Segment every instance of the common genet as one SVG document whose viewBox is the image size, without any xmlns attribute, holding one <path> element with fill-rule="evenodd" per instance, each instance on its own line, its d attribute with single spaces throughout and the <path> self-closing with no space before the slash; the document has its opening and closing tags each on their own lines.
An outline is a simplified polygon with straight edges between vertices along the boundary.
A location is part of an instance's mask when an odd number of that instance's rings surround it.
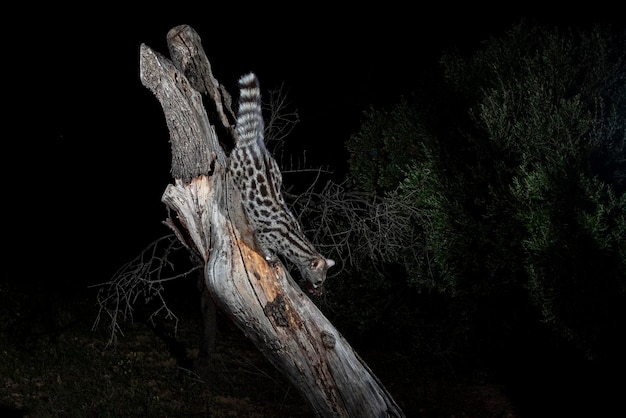
<svg viewBox="0 0 626 418">
<path fill-rule="evenodd" d="M 264 137 L 264 123 L 262 113 L 260 87 L 255 73 L 249 73 L 239 79 L 240 95 L 239 99 L 236 129 L 238 140 L 230 156 L 229 171 L 235 185 L 240 192 L 243 209 L 253 229 L 256 245 L 268 262 L 275 263 L 278 255 L 282 255 L 297 266 L 303 278 L 307 280 L 312 288 L 318 291 L 325 280 L 328 268 L 334 266 L 335 262 L 322 256 L 304 234 L 301 226 L 286 204 L 282 191 L 282 175 L 277 163 L 265 146 Z"/>
</svg>

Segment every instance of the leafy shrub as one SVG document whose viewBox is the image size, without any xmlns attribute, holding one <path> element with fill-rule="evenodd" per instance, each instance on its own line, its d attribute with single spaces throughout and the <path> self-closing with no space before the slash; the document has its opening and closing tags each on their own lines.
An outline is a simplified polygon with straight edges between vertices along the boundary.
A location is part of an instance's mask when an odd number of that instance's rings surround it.
<svg viewBox="0 0 626 418">
<path fill-rule="evenodd" d="M 441 60 L 445 82 L 430 105 L 401 103 L 390 110 L 369 110 L 359 131 L 349 139 L 351 186 L 357 189 L 371 192 L 416 214 L 405 226 L 407 241 L 388 254 L 386 260 L 405 266 L 407 283 L 421 289 L 451 294 L 469 316 L 486 317 L 479 313 L 522 291 L 557 334 L 573 342 L 590 357 L 615 344 L 613 326 L 623 326 L 626 279 L 626 85 L 626 33 L 612 33 L 609 27 L 597 27 L 577 34 L 521 23 L 500 37 L 489 39 L 481 49 L 467 59 L 455 53 L 445 54 Z M 405 263 L 411 253 L 425 254 L 415 263 Z M 475 306 L 478 300 L 485 302 L 485 307 Z"/>
</svg>

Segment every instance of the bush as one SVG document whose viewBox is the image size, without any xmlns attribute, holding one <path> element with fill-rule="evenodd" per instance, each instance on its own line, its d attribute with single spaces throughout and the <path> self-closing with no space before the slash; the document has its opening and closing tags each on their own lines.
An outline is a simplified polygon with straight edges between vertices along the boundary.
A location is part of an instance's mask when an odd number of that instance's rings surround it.
<svg viewBox="0 0 626 418">
<path fill-rule="evenodd" d="M 479 313 L 496 305 L 514 309 L 501 302 L 523 290 L 544 321 L 559 335 L 574 343 L 590 357 L 614 345 L 614 327 L 623 326 L 626 279 L 626 88 L 625 33 L 613 33 L 605 26 L 575 34 L 521 23 L 499 38 L 489 39 L 480 50 L 467 59 L 455 53 L 443 55 L 444 89 L 436 90 L 435 106 L 410 105 L 404 100 L 392 109 L 367 111 L 360 131 L 349 139 L 350 181 L 354 188 L 374 193 L 417 214 L 405 228 L 407 240 L 391 261 L 406 267 L 406 280 L 413 287 L 452 294 L 466 315 L 487 316 Z M 407 254 L 425 254 L 418 263 L 406 264 Z M 478 299 L 486 306 L 475 306 Z"/>
</svg>

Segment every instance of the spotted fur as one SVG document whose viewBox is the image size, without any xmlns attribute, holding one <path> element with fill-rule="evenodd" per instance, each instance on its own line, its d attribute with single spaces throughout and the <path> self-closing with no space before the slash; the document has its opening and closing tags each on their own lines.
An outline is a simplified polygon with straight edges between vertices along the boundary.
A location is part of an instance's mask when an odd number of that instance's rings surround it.
<svg viewBox="0 0 626 418">
<path fill-rule="evenodd" d="M 260 88 L 256 75 L 250 72 L 239 79 L 240 94 L 237 121 L 237 143 L 230 156 L 229 171 L 241 194 L 242 206 L 254 231 L 256 244 L 267 261 L 276 262 L 276 255 L 282 255 L 296 265 L 304 278 L 315 289 L 322 285 L 326 277 L 327 270 L 335 264 L 333 260 L 324 258 L 304 235 L 300 224 L 286 204 L 282 192 L 282 174 L 275 160 L 266 148 L 264 140 L 264 123 L 262 115 Z"/>
</svg>

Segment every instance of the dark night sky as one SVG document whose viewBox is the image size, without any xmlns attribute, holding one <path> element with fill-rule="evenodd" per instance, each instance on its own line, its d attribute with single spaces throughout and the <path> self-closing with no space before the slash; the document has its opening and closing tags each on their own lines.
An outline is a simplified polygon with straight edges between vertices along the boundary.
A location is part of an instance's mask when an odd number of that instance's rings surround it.
<svg viewBox="0 0 626 418">
<path fill-rule="evenodd" d="M 166 216 L 160 197 L 170 178 L 168 133 L 159 103 L 139 81 L 139 47 L 141 42 L 166 55 L 166 32 L 178 24 L 189 24 L 199 33 L 217 79 L 231 89 L 240 75 L 251 70 L 258 73 L 263 89 L 274 88 L 284 82 L 301 121 L 290 140 L 306 142 L 305 148 L 321 164 L 332 164 L 344 154 L 343 143 L 358 126 L 360 112 L 371 103 L 390 103 L 409 92 L 417 76 L 425 67 L 436 63 L 442 51 L 456 47 L 468 52 L 492 34 L 497 35 L 524 17 L 569 26 L 604 20 L 624 26 L 623 13 L 610 10 L 595 14 L 583 9 L 545 15 L 519 10 L 458 9 L 448 4 L 421 11 L 405 6 L 341 11 L 317 6 L 299 6 L 298 11 L 252 10 L 240 5 L 230 8 L 210 6 L 211 10 L 184 12 L 182 6 L 158 15 L 107 9 L 92 11 L 53 9 L 41 12 L 43 23 L 30 15 L 15 13 L 5 33 L 5 79 L 11 104 L 5 126 L 11 126 L 8 142 L 15 146 L 4 160 L 17 160 L 5 177 L 9 187 L 9 221 L 16 252 L 35 258 L 35 274 L 67 274 L 77 279 L 89 268 L 94 272 L 83 278 L 88 283 L 105 281 L 119 265 L 129 260 L 152 240 L 168 231 L 160 223 Z M 47 18 L 48 13 L 66 18 Z"/>
</svg>

